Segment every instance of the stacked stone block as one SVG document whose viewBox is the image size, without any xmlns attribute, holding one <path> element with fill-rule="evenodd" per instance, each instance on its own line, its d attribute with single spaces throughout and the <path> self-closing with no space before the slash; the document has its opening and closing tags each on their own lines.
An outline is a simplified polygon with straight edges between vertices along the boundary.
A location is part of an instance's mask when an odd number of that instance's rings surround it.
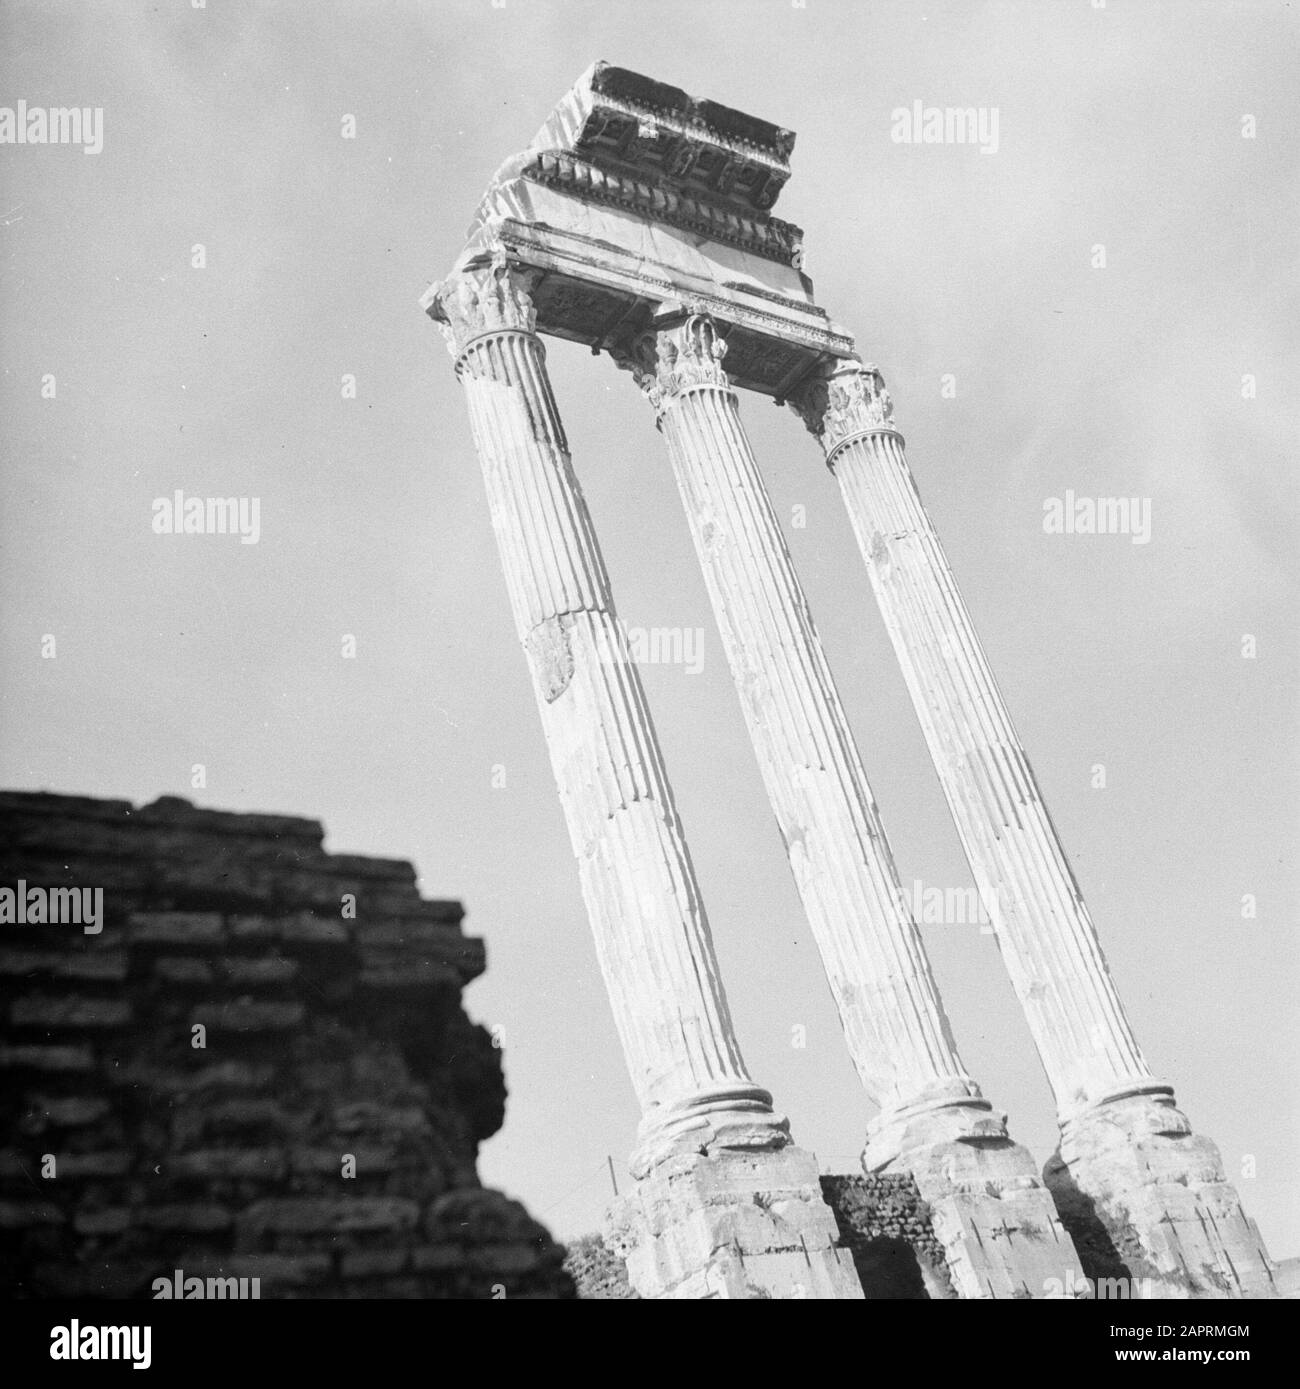
<svg viewBox="0 0 1300 1389">
<path fill-rule="evenodd" d="M 825 1203 L 832 1210 L 839 1232 L 839 1245 L 851 1255 L 865 1297 L 872 1300 L 953 1299 L 958 1295 L 948 1272 L 944 1248 L 934 1228 L 931 1212 L 910 1173 L 822 1175 L 820 1184 Z M 624 1259 L 598 1235 L 589 1235 L 571 1243 L 565 1263 L 582 1299 L 603 1300 L 635 1298 Z"/>
<path fill-rule="evenodd" d="M 258 1278 L 261 1297 L 571 1297 L 562 1251 L 520 1205 L 478 1184 L 476 1146 L 501 1126 L 505 1093 L 498 1050 L 462 1010 L 461 990 L 485 968 L 482 943 L 462 934 L 459 903 L 421 899 L 409 863 L 325 853 L 322 826 L 309 820 L 205 811 L 172 797 L 138 809 L 125 802 L 8 792 L 0 795 L 0 885 L 102 887 L 105 919 L 98 935 L 74 925 L 0 925 L 0 1126 L 0 1277 L 12 1295 L 148 1296 L 158 1276 Z"/>
</svg>

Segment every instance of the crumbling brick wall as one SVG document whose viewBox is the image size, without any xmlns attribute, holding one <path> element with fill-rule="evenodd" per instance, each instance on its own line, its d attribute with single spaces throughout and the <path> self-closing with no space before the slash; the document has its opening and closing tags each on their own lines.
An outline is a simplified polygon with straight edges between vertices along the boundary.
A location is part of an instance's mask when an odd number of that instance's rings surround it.
<svg viewBox="0 0 1300 1389">
<path fill-rule="evenodd" d="M 820 1179 L 824 1197 L 836 1216 L 843 1247 L 850 1250 L 867 1299 L 898 1300 L 955 1297 L 941 1245 L 933 1230 L 929 1208 L 921 1197 L 913 1177 L 907 1173 L 825 1175 Z"/>
<path fill-rule="evenodd" d="M 640 1297 L 630 1284 L 625 1261 L 605 1244 L 603 1237 L 598 1234 L 589 1234 L 569 1243 L 564 1266 L 574 1280 L 579 1298 L 586 1300 L 635 1300 Z"/>
<path fill-rule="evenodd" d="M 572 1297 L 561 1250 L 519 1204 L 479 1185 L 476 1146 L 502 1124 L 505 1095 L 499 1052 L 463 1011 L 460 991 L 485 968 L 483 945 L 462 933 L 459 903 L 420 899 L 409 863 L 325 853 L 321 825 L 304 819 L 212 812 L 171 797 L 146 805 L 28 793 L 0 793 L 0 887 L 102 887 L 104 918 L 98 935 L 74 925 L 0 923 L 0 1282 L 9 1295 L 149 1296 L 156 1277 L 258 1277 L 261 1297 Z"/>
</svg>

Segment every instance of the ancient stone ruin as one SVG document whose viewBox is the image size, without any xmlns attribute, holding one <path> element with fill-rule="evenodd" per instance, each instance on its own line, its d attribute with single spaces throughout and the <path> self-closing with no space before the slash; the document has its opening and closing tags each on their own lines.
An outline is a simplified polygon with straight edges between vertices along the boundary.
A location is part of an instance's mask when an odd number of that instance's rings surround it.
<svg viewBox="0 0 1300 1389">
<path fill-rule="evenodd" d="M 594 937 L 642 1120 L 632 1163 L 636 1185 L 611 1213 L 607 1235 L 642 1297 L 862 1297 L 873 1275 L 854 1259 L 853 1206 L 862 1240 L 890 1237 L 873 1192 L 828 1205 L 815 1161 L 741 1058 L 703 904 L 637 668 L 630 655 L 546 371 L 545 334 L 583 343 L 628 372 L 664 440 L 759 766 L 863 1087 L 878 1110 L 861 1154 L 869 1179 L 901 1178 L 923 1205 L 926 1236 L 943 1255 L 930 1283 L 965 1298 L 1035 1297 L 1118 1270 L 1169 1297 L 1269 1296 L 1271 1263 L 1209 1140 L 1193 1133 L 1169 1086 L 1152 1073 L 1126 1018 L 1096 932 L 910 471 L 883 377 L 817 302 L 802 265 L 802 231 L 771 214 L 790 172 L 792 132 L 620 68 L 596 63 L 561 101 L 529 146 L 503 164 L 483 197 L 456 265 L 422 300 L 447 339 L 464 390 L 519 639 L 525 650 Z M 840 490 L 959 834 L 1057 1103 L 1062 1138 L 1043 1175 L 962 1063 L 844 711 L 738 410 L 742 389 L 791 405 L 814 436 Z"/>
<path fill-rule="evenodd" d="M 506 1100 L 499 1051 L 462 1010 L 461 989 L 485 969 L 482 943 L 463 934 L 458 902 L 421 900 L 410 863 L 325 853 L 320 823 L 304 819 L 211 812 L 170 797 L 136 809 L 125 801 L 0 792 L 0 883 L 103 889 L 99 930 L 46 922 L 7 923 L 0 951 L 0 1129 L 0 1269 L 14 1296 L 155 1297 L 159 1278 L 178 1296 L 478 1298 L 573 1297 L 561 1250 L 519 1204 L 481 1185 L 476 1172 L 477 1145 L 500 1128 Z"/>
</svg>

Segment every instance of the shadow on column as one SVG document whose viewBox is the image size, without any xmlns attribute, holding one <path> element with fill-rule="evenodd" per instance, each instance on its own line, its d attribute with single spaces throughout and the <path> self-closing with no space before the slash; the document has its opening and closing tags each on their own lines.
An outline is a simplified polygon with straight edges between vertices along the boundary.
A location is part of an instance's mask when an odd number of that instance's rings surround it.
<svg viewBox="0 0 1300 1389">
<path fill-rule="evenodd" d="M 835 1215 L 842 1247 L 850 1251 L 866 1300 L 909 1300 L 954 1299 L 957 1294 L 949 1278 L 942 1248 L 932 1228 L 929 1207 L 922 1199 L 913 1178 L 908 1173 L 825 1175 L 821 1176 L 822 1194 Z"/>
<path fill-rule="evenodd" d="M 1060 1221 L 1074 1245 L 1085 1276 L 1093 1281 L 1122 1279 L 1131 1280 L 1148 1267 L 1135 1237 L 1129 1263 L 1122 1255 L 1100 1215 L 1093 1197 L 1080 1189 L 1070 1176 L 1068 1167 L 1057 1159 L 1048 1162 L 1044 1172 L 1044 1181 L 1054 1201 Z"/>
</svg>

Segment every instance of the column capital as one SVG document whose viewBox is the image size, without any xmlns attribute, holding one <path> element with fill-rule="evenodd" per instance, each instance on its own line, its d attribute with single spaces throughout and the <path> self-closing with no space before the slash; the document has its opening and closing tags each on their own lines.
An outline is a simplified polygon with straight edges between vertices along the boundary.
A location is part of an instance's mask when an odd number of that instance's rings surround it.
<svg viewBox="0 0 1300 1389">
<path fill-rule="evenodd" d="M 475 338 L 502 331 L 535 332 L 536 312 L 531 296 L 540 272 L 510 262 L 503 254 L 497 253 L 488 261 L 458 269 L 433 289 L 429 312 L 442 331 L 452 356 L 458 358 Z"/>
<path fill-rule="evenodd" d="M 821 443 L 832 466 L 835 453 L 850 439 L 873 433 L 898 433 L 893 416 L 893 402 L 877 365 L 848 357 L 825 367 L 796 391 L 787 402 Z"/>
<path fill-rule="evenodd" d="M 659 417 L 674 399 L 689 390 L 706 386 L 730 391 L 730 381 L 721 364 L 728 347 L 711 315 L 701 310 L 692 308 L 662 314 L 654 319 L 650 327 L 611 347 L 610 354 L 620 369 L 628 370 Z"/>
</svg>

